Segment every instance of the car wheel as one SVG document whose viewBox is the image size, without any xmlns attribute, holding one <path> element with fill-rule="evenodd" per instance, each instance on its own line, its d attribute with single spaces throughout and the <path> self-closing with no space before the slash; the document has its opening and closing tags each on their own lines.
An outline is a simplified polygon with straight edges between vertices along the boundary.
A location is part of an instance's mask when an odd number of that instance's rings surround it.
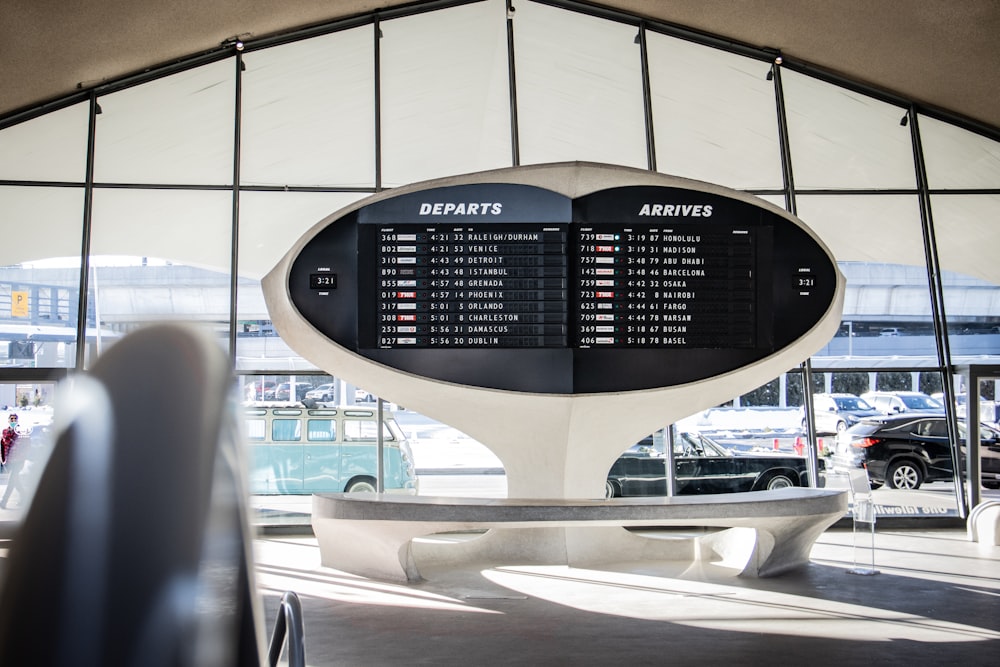
<svg viewBox="0 0 1000 667">
<path fill-rule="evenodd" d="M 838 434 L 843 432 L 846 431 L 847 427 L 846 423 L 843 421 L 838 421 L 836 425 L 836 430 Z"/>
<path fill-rule="evenodd" d="M 796 485 L 794 481 L 787 475 L 782 473 L 772 473 L 768 477 L 764 486 L 765 490 L 771 490 L 795 487 Z"/>
<path fill-rule="evenodd" d="M 605 487 L 605 498 L 610 499 L 621 495 L 620 491 L 615 483 L 607 479 Z"/>
<path fill-rule="evenodd" d="M 376 485 L 375 480 L 365 477 L 352 480 L 348 485 L 345 492 L 353 492 L 376 493 Z"/>
<path fill-rule="evenodd" d="M 923 474 L 919 467 L 914 463 L 907 461 L 899 461 L 890 465 L 886 477 L 886 482 L 889 488 L 897 489 L 914 490 L 919 488 L 923 480 Z"/>
</svg>

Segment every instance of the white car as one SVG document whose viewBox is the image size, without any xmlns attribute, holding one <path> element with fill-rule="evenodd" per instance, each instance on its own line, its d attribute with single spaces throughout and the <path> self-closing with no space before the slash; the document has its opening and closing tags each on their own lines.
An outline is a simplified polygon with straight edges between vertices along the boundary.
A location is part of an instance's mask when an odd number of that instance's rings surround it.
<svg viewBox="0 0 1000 667">
<path fill-rule="evenodd" d="M 336 383 L 326 383 L 318 386 L 306 392 L 304 398 L 322 402 L 329 402 L 333 401 L 335 397 L 336 387 Z"/>
<path fill-rule="evenodd" d="M 355 403 L 374 402 L 377 400 L 375 396 L 369 392 L 363 389 L 358 388 L 355 392 Z"/>
</svg>

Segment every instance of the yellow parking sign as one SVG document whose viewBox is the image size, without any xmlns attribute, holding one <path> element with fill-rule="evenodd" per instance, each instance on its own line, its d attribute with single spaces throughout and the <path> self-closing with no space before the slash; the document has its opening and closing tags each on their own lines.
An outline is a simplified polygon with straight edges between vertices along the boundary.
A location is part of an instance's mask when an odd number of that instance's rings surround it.
<svg viewBox="0 0 1000 667">
<path fill-rule="evenodd" d="M 29 306 L 28 301 L 29 293 L 26 291 L 12 291 L 11 296 L 11 315 L 14 317 L 29 317 Z"/>
</svg>

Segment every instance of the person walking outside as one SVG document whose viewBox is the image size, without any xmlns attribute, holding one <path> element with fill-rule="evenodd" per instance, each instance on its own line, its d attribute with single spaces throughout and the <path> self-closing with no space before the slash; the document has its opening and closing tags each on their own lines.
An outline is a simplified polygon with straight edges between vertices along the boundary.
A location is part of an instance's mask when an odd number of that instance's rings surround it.
<svg viewBox="0 0 1000 667">
<path fill-rule="evenodd" d="M 10 451 L 14 445 L 19 436 L 17 432 L 18 420 L 18 416 L 15 412 L 8 416 L 8 425 L 4 428 L 0 437 L 0 464 L 6 467 Z"/>
<path fill-rule="evenodd" d="M 0 455 L 2 455 L 2 464 L 10 473 L 6 489 L 0 502 L 0 508 L 5 508 L 13 490 L 18 489 L 19 497 L 23 497 L 24 492 L 19 483 L 19 474 L 23 465 L 23 458 L 15 453 L 15 446 L 19 438 L 18 427 L 18 416 L 15 412 L 8 416 L 8 424 L 0 436 Z"/>
</svg>

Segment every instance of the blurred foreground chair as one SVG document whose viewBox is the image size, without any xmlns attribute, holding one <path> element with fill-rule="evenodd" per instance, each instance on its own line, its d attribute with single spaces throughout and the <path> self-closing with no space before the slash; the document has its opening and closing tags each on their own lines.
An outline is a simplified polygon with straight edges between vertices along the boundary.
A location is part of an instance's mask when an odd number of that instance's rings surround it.
<svg viewBox="0 0 1000 667">
<path fill-rule="evenodd" d="M 13 541 L 0 597 L 0 648 L 4 665 L 60 666 L 261 665 L 264 660 L 262 609 L 254 581 L 251 543 L 232 376 L 226 356 L 215 340 L 184 325 L 155 325 L 128 335 L 101 356 L 88 374 L 72 378 L 59 387 L 53 448 L 32 502 Z M 301 612 L 295 593 L 285 593 L 266 659 L 276 665 L 286 634 L 289 665 L 305 665 Z"/>
</svg>

